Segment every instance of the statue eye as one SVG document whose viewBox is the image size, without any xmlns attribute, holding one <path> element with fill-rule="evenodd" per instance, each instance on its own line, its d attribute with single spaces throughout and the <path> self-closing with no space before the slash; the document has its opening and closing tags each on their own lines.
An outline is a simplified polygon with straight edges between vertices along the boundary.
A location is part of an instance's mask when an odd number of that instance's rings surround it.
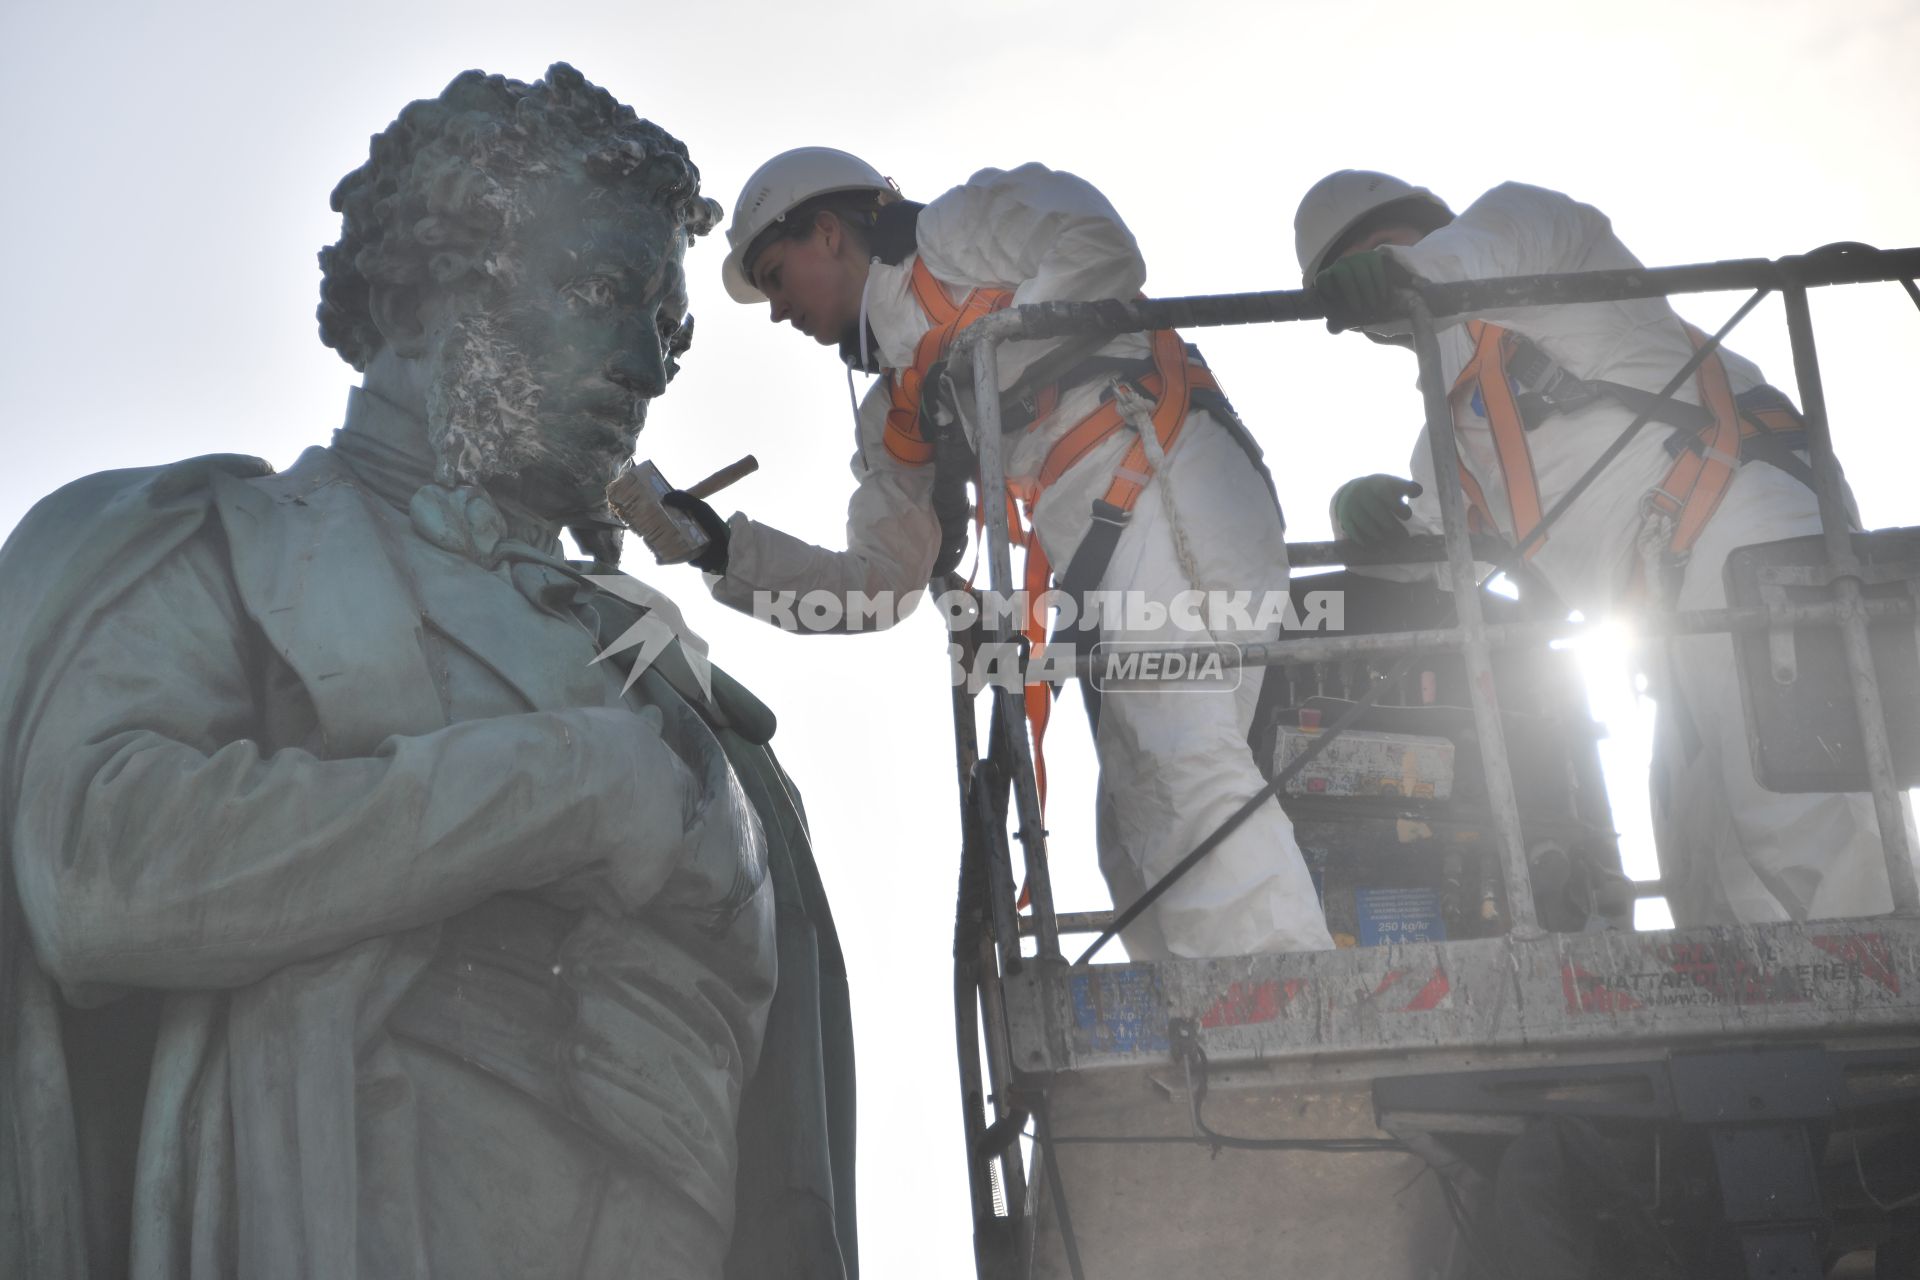
<svg viewBox="0 0 1920 1280">
<path fill-rule="evenodd" d="M 615 299 L 613 283 L 608 277 L 595 275 L 579 278 L 569 282 L 560 289 L 560 297 L 571 312 L 608 310 L 613 304 Z"/>
</svg>

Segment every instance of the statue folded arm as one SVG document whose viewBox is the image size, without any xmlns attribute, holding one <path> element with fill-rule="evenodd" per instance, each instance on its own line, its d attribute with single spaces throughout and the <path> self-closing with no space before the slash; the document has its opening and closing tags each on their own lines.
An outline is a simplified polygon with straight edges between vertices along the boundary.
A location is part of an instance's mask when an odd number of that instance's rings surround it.
<svg viewBox="0 0 1920 1280">
<path fill-rule="evenodd" d="M 81 636 L 26 740 L 13 842 L 16 882 L 40 961 L 78 1003 L 94 985 L 205 989 L 246 985 L 283 966 L 453 915 L 498 892 L 537 887 L 600 864 L 624 907 L 643 905 L 684 859 L 688 820 L 706 807 L 705 789 L 665 742 L 655 716 L 606 707 L 539 712 L 468 721 L 418 736 L 388 738 L 370 757 L 331 759 L 259 742 L 265 647 L 239 605 L 219 547 L 198 537 L 137 583 Z"/>
</svg>

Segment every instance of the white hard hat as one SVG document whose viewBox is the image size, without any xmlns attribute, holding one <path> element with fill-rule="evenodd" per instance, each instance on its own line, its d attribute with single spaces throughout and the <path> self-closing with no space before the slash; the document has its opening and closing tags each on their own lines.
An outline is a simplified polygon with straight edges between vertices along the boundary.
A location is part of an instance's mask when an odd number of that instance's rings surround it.
<svg viewBox="0 0 1920 1280">
<path fill-rule="evenodd" d="M 1453 214 L 1445 203 L 1429 191 L 1383 173 L 1360 170 L 1339 170 L 1320 180 L 1303 197 L 1295 217 L 1296 250 L 1305 282 L 1309 284 L 1325 265 L 1329 254 L 1361 220 L 1384 206 L 1409 200 L 1427 203 L 1450 218 Z"/>
<path fill-rule="evenodd" d="M 760 166 L 747 181 L 735 203 L 727 233 L 729 251 L 721 270 L 728 293 L 737 303 L 754 304 L 766 299 L 747 277 L 743 258 L 759 236 L 802 202 L 831 192 L 860 190 L 895 191 L 895 185 L 865 161 L 849 153 L 828 147 L 802 147 L 783 152 Z"/>
</svg>

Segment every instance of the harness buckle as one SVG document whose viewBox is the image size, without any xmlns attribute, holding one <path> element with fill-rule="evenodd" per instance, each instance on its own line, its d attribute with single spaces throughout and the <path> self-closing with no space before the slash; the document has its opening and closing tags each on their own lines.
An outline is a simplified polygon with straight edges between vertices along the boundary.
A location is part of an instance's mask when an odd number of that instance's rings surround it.
<svg viewBox="0 0 1920 1280">
<path fill-rule="evenodd" d="M 1639 513 L 1643 520 L 1659 517 L 1674 518 L 1685 507 L 1685 500 L 1656 485 L 1648 490 L 1641 498 L 1639 504 Z"/>
<path fill-rule="evenodd" d="M 1656 488 L 1644 497 L 1641 504 L 1644 521 L 1635 539 L 1635 551 L 1640 564 L 1642 581 L 1653 604 L 1660 609 L 1670 609 L 1677 599 L 1682 576 L 1691 552 L 1675 551 L 1672 546 L 1676 525 L 1676 515 L 1660 507 L 1655 495 L 1672 496 Z"/>
</svg>

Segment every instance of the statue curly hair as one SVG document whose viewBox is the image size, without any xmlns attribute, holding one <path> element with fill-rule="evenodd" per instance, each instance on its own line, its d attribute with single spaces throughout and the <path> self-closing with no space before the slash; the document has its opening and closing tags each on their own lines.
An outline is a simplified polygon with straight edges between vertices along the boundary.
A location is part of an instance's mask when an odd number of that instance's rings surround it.
<svg viewBox="0 0 1920 1280">
<path fill-rule="evenodd" d="M 376 291 L 403 307 L 415 307 L 433 291 L 482 286 L 512 268 L 500 258 L 518 221 L 528 213 L 527 190 L 535 181 L 571 178 L 609 185 L 633 184 L 690 235 L 706 235 L 721 218 L 720 204 L 699 194 L 699 174 L 682 143 L 593 84 L 567 63 L 556 63 L 533 85 L 474 70 L 458 75 L 436 99 L 412 101 L 386 130 L 372 138 L 369 161 L 339 181 L 330 206 L 342 215 L 341 239 L 318 254 L 323 275 L 318 316 L 321 340 L 361 371 L 388 341 L 376 319 Z"/>
</svg>

